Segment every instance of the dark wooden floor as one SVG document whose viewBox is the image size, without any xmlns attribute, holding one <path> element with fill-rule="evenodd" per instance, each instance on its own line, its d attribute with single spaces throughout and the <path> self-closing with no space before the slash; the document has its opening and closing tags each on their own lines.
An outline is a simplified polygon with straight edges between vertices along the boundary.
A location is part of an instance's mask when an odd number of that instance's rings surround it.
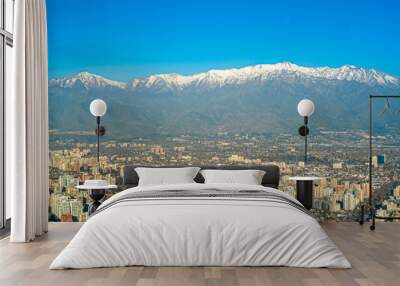
<svg viewBox="0 0 400 286">
<path fill-rule="evenodd" d="M 368 225 L 360 226 L 356 223 L 325 223 L 323 227 L 344 253 L 352 264 L 353 268 L 348 270 L 334 269 L 311 269 L 280 267 L 133 267 L 78 270 L 48 270 L 49 264 L 73 236 L 80 227 L 79 223 L 52 223 L 47 235 L 30 244 L 10 244 L 7 238 L 0 241 L 0 286 L 35 285 L 69 286 L 80 285 L 138 285 L 142 286 L 159 285 L 175 286 L 184 285 L 225 285 L 229 286 L 240 285 L 344 285 L 400 285 L 400 223 L 379 223 L 375 232 L 369 230 Z"/>
</svg>

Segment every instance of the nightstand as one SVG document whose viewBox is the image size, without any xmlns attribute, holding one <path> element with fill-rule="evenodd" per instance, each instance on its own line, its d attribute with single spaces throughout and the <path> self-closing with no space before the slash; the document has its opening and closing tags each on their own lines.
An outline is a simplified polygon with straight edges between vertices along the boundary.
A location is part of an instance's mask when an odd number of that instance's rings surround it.
<svg viewBox="0 0 400 286">
<path fill-rule="evenodd" d="M 320 179 L 317 177 L 303 177 L 297 176 L 299 177 L 291 177 L 288 179 L 295 181 L 296 181 L 296 197 L 298 201 L 302 203 L 305 208 L 309 210 L 312 208 L 313 202 L 313 187 L 314 181 L 316 181 Z"/>
<path fill-rule="evenodd" d="M 78 189 L 84 190 L 88 191 L 88 193 L 92 200 L 92 202 L 89 206 L 89 215 L 90 215 L 95 212 L 101 204 L 100 200 L 101 201 L 104 197 L 107 189 L 114 189 L 118 187 L 115 185 L 109 185 L 107 181 L 103 180 L 88 180 L 82 185 L 77 186 Z"/>
</svg>

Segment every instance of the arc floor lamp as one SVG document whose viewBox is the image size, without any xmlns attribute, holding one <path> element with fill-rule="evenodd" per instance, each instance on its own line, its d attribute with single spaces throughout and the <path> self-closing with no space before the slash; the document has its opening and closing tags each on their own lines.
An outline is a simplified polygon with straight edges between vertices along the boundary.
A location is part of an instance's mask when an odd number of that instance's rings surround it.
<svg viewBox="0 0 400 286">
<path fill-rule="evenodd" d="M 384 99 L 388 101 L 390 99 L 400 99 L 400 95 L 369 95 L 369 175 L 368 173 L 369 181 L 369 202 L 368 200 L 369 208 L 369 214 L 372 221 L 370 228 L 371 230 L 375 230 L 375 225 L 376 227 L 375 220 L 376 218 L 381 219 L 389 219 L 391 220 L 396 219 L 400 219 L 400 217 L 377 217 L 375 210 L 373 196 L 373 182 L 372 171 L 373 173 L 372 164 L 372 155 L 373 149 L 372 151 L 373 135 L 373 101 L 375 100 Z M 362 204 L 360 210 L 360 218 L 359 223 L 362 224 L 364 223 L 364 204 Z M 386 106 L 387 109 L 390 109 L 390 106 Z"/>
</svg>

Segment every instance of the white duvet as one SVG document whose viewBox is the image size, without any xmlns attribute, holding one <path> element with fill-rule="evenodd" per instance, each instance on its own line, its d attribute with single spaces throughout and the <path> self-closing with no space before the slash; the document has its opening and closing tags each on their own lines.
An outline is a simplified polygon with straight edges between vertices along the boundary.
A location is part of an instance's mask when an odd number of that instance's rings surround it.
<svg viewBox="0 0 400 286">
<path fill-rule="evenodd" d="M 135 265 L 158 266 L 278 266 L 351 268 L 350 264 L 314 218 L 292 206 L 264 200 L 240 198 L 193 198 L 180 199 L 174 198 L 158 198 L 136 201 L 126 201 L 110 206 L 89 219 L 81 228 L 73 239 L 51 264 L 50 269 L 108 267 Z M 117 199 L 131 192 L 174 190 L 200 190 L 212 188 L 223 190 L 261 190 L 291 198 L 279 190 L 260 186 L 221 184 L 181 184 L 179 185 L 149 186 L 132 188 L 116 194 L 103 203 L 100 208 L 108 205 Z"/>
</svg>

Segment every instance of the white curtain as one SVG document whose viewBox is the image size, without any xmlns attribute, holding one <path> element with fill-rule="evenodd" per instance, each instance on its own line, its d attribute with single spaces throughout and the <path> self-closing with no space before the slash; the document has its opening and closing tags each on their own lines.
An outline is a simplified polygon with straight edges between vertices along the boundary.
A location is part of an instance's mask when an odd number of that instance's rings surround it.
<svg viewBox="0 0 400 286">
<path fill-rule="evenodd" d="M 6 187 L 11 189 L 11 231 L 10 242 L 26 242 L 30 241 L 46 232 L 48 228 L 48 101 L 47 38 L 46 5 L 45 0 L 16 0 L 15 4 L 14 41 L 14 54 L 13 91 L 10 97 L 6 98 Z"/>
</svg>

